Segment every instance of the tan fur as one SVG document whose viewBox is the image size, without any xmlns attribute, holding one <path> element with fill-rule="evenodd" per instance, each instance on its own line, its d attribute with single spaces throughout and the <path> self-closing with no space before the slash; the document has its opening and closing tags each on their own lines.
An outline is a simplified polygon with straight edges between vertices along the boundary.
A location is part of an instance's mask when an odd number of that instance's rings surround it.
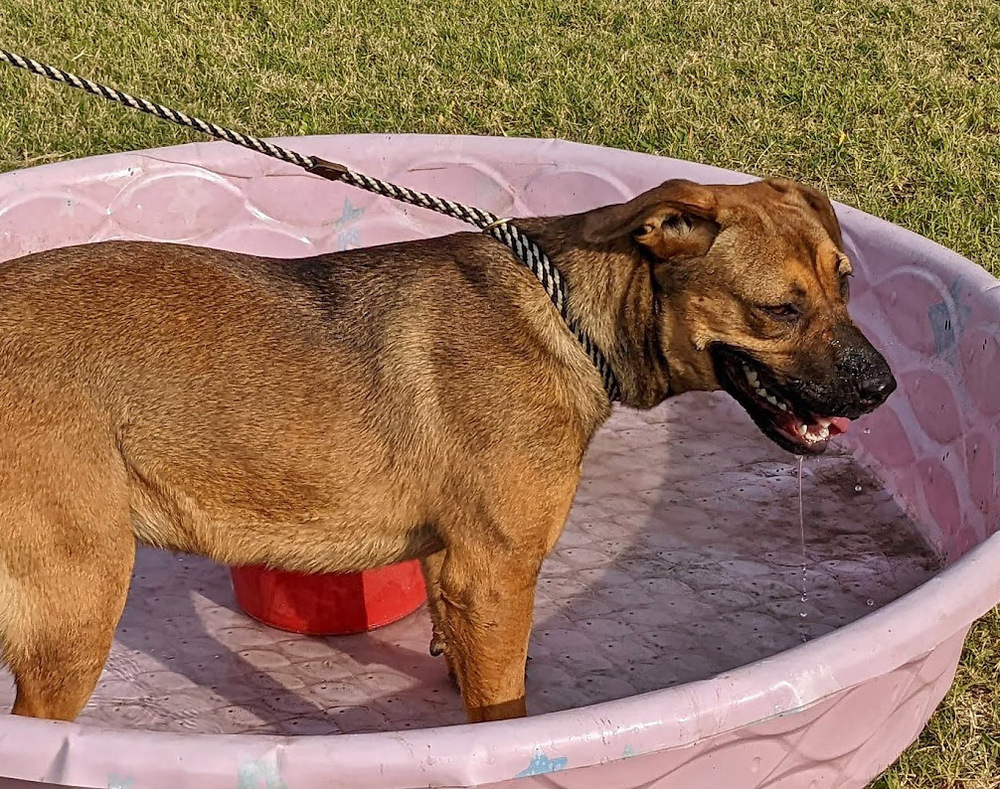
<svg viewBox="0 0 1000 789">
<path fill-rule="evenodd" d="M 124 602 L 137 542 L 206 556 L 226 564 L 260 564 L 301 571 L 355 571 L 405 559 L 424 558 L 436 636 L 460 685 L 470 721 L 524 715 L 524 669 L 537 573 L 564 526 L 589 440 L 610 411 L 599 377 L 531 274 L 494 240 L 469 233 L 301 260 L 274 260 L 169 244 L 112 242 L 48 251 L 0 265 L 0 643 L 19 687 L 14 713 L 74 719 L 96 683 Z M 847 315 L 836 288 L 840 230 L 826 200 L 785 181 L 721 188 L 671 181 L 629 203 L 571 217 L 525 220 L 521 224 L 557 262 L 571 286 L 571 311 L 608 354 L 622 382 L 624 403 L 645 409 L 682 390 L 718 388 L 703 348 L 712 340 L 735 337 L 787 368 L 797 339 L 749 323 L 744 305 L 797 283 L 816 296 L 822 316 L 814 332 Z"/>
</svg>

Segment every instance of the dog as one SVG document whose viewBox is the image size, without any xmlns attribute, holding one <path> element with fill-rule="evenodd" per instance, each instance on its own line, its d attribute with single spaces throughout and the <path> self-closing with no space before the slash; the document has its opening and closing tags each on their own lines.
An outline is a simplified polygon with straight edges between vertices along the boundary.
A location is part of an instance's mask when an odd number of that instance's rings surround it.
<svg viewBox="0 0 1000 789">
<path fill-rule="evenodd" d="M 205 556 L 225 565 L 260 565 L 302 572 L 351 572 L 421 558 L 434 630 L 432 652 L 443 651 L 472 723 L 526 715 L 524 675 L 536 580 L 568 517 L 589 441 L 612 410 L 600 376 L 532 274 L 508 249 L 486 235 L 469 232 L 299 259 L 272 259 L 177 244 L 111 241 L 35 253 L 0 265 L 0 648 L 16 680 L 15 715 L 74 720 L 98 682 L 126 599 L 137 543 Z M 818 454 L 849 422 L 883 403 L 897 385 L 886 361 L 854 324 L 847 310 L 851 269 L 832 204 L 821 192 L 789 180 L 769 179 L 737 186 L 671 180 L 626 202 L 568 216 L 517 220 L 518 226 L 545 250 L 568 282 L 570 314 L 604 352 L 618 377 L 623 405 L 644 410 L 685 392 L 723 389 L 738 401 L 768 438 L 795 454 Z"/>
</svg>

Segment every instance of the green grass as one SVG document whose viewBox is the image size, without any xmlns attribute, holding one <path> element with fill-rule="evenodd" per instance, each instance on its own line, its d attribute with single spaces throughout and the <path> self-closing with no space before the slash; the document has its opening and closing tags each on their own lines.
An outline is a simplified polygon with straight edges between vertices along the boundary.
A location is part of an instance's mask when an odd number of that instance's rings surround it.
<svg viewBox="0 0 1000 789">
<path fill-rule="evenodd" d="M 951 690 L 916 743 L 907 750 L 893 767 L 872 785 L 871 789 L 943 789 L 948 786 L 966 789 L 998 789 L 1000 785 L 1000 707 L 995 699 L 1000 683 L 1000 609 L 995 609 L 975 626 L 967 639 L 962 662 Z"/>
<path fill-rule="evenodd" d="M 757 174 L 782 174 L 820 185 L 835 197 L 927 236 L 1000 273 L 1000 4 L 990 0 L 684 0 L 368 0 L 60 0 L 0 0 L 0 45 L 258 136 L 359 132 L 424 132 L 556 137 L 690 159 Z M 179 143 L 202 137 L 18 71 L 0 71 L 0 170 L 99 153 Z M 1000 786 L 1000 714 L 995 704 L 1000 617 L 984 618 L 971 637 L 956 687 L 919 742 L 875 786 L 879 789 L 983 788 Z"/>
<path fill-rule="evenodd" d="M 229 125 L 263 135 L 383 131 L 403 131 L 550 136 L 692 159 L 759 174 L 780 173 L 818 183 L 834 196 L 931 237 L 999 272 L 1000 190 L 1000 4 L 978 0 L 804 0 L 685 0 L 373 0 L 363 3 L 340 0 L 0 0 L 0 39 L 6 46 Z M 0 168 L 201 138 L 42 80 L 11 72 L 0 77 Z"/>
</svg>

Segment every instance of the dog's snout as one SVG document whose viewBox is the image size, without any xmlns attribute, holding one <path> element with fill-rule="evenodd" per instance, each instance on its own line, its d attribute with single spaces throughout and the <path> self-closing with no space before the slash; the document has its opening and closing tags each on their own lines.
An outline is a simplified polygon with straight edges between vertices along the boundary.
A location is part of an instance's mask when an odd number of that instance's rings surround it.
<svg viewBox="0 0 1000 789">
<path fill-rule="evenodd" d="M 872 410 L 883 403 L 896 388 L 897 383 L 884 356 L 875 349 L 863 334 L 854 325 L 847 325 L 835 330 L 836 366 L 846 385 L 843 393 L 853 401 L 854 406 L 864 412 Z"/>
</svg>

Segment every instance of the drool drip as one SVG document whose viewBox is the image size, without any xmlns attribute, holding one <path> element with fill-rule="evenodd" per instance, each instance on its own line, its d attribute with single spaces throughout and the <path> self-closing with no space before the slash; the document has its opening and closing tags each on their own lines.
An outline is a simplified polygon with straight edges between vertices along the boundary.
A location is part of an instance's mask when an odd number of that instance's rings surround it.
<svg viewBox="0 0 1000 789">
<path fill-rule="evenodd" d="M 803 456 L 798 456 L 798 498 L 799 512 L 800 532 L 802 555 L 802 593 L 799 601 L 804 604 L 808 601 L 807 592 L 807 579 L 806 575 L 807 571 L 806 547 L 804 529 L 803 496 Z M 800 617 L 806 618 L 808 614 L 804 606 L 800 613 Z M 807 638 L 804 633 L 801 638 L 803 643 L 807 642 Z"/>
</svg>

